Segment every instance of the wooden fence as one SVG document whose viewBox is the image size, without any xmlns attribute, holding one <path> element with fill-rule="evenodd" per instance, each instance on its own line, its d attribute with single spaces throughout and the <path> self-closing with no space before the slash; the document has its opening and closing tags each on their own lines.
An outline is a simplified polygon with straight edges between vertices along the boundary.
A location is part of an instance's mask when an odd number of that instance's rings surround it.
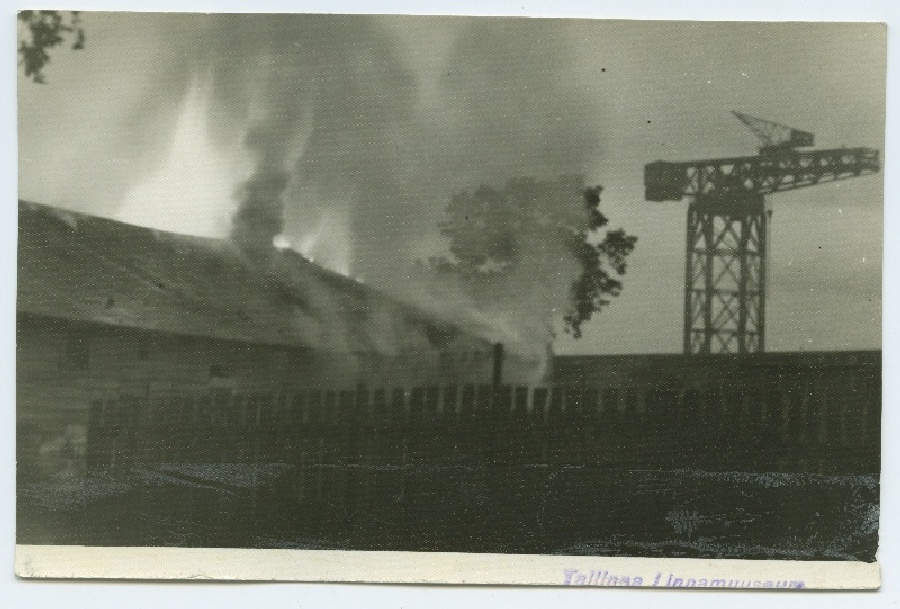
<svg viewBox="0 0 900 609">
<path fill-rule="evenodd" d="M 765 471 L 878 472 L 880 391 L 877 379 L 854 375 L 843 380 L 790 378 L 765 383 L 685 387 L 675 385 L 604 387 L 600 386 L 550 387 L 459 385 L 389 388 L 319 389 L 274 393 L 219 389 L 97 399 L 91 403 L 88 439 L 88 465 L 128 465 L 167 462 L 242 463 L 287 463 L 295 466 L 378 467 L 442 466 L 487 462 L 506 467 L 572 464 L 643 468 L 672 467 L 716 470 Z"/>
</svg>

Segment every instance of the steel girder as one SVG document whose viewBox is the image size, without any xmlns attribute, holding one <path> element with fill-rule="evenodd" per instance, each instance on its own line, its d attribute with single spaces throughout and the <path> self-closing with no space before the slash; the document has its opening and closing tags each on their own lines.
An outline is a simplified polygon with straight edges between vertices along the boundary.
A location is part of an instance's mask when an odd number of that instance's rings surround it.
<svg viewBox="0 0 900 609">
<path fill-rule="evenodd" d="M 755 193 L 737 193 L 726 196 L 699 196 L 689 205 L 687 225 L 684 326 L 684 352 L 688 354 L 731 353 L 754 353 L 764 351 L 765 298 L 768 216 L 763 195 Z"/>
<path fill-rule="evenodd" d="M 781 149 L 751 157 L 739 157 L 683 162 L 658 161 L 645 166 L 645 196 L 648 201 L 680 200 L 685 197 L 712 196 L 733 193 L 746 193 L 767 194 L 879 172 L 880 167 L 878 150 L 868 148 L 842 148 L 801 152 L 793 149 Z"/>
</svg>

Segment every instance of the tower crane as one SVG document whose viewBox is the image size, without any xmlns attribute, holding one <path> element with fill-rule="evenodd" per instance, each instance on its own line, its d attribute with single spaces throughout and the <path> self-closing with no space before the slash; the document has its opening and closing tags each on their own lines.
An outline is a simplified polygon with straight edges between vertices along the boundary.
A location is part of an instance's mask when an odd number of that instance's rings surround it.
<svg viewBox="0 0 900 609">
<path fill-rule="evenodd" d="M 649 201 L 678 201 L 688 198 L 684 307 L 683 350 L 687 354 L 764 352 L 768 228 L 771 212 L 766 210 L 765 195 L 879 172 L 879 150 L 864 147 L 815 150 L 804 149 L 814 145 L 814 137 L 811 133 L 737 112 L 732 113 L 760 139 L 759 155 L 680 162 L 656 161 L 645 166 L 645 199 Z"/>
</svg>

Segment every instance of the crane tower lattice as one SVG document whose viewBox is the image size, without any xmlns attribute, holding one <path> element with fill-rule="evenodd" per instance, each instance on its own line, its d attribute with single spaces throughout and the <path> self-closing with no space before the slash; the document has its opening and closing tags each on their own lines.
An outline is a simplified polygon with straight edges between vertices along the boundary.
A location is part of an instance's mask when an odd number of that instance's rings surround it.
<svg viewBox="0 0 900 609">
<path fill-rule="evenodd" d="M 869 148 L 846 148 L 823 150 L 797 150 L 813 145 L 814 134 L 735 112 L 735 116 L 757 135 L 762 144 L 758 155 L 682 162 L 659 161 L 645 165 L 645 198 L 650 201 L 676 201 L 688 198 L 684 309 L 683 350 L 690 354 L 763 352 L 765 345 L 765 316 L 768 234 L 771 211 L 766 208 L 765 195 L 879 172 L 879 151 Z"/>
</svg>

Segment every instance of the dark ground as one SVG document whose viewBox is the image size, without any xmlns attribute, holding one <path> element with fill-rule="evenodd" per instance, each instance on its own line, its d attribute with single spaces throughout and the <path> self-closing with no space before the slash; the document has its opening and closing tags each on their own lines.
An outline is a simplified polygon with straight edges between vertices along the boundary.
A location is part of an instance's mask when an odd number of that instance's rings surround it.
<svg viewBox="0 0 900 609">
<path fill-rule="evenodd" d="M 152 469 L 93 469 L 87 476 L 19 486 L 17 539 L 18 543 L 114 546 L 226 547 L 484 552 L 614 556 L 874 561 L 878 543 L 879 491 L 877 476 L 646 470 L 617 472 L 581 466 L 538 466 L 501 470 L 469 467 L 392 471 L 395 483 L 371 486 L 368 494 L 352 480 L 361 472 L 347 472 L 317 500 L 298 504 L 290 465 L 278 464 L 252 466 L 233 464 L 164 464 Z"/>
</svg>

